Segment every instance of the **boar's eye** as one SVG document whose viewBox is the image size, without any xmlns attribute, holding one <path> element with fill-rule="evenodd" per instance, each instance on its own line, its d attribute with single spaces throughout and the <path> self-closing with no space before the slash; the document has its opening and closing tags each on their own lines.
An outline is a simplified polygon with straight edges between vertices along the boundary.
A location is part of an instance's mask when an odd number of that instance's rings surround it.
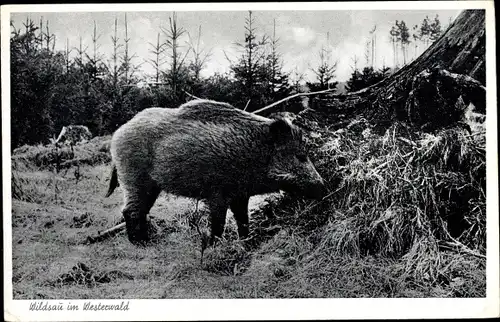
<svg viewBox="0 0 500 322">
<path fill-rule="evenodd" d="M 296 157 L 298 160 L 298 161 L 302 162 L 306 162 L 307 160 L 307 156 L 304 154 L 297 154 Z"/>
</svg>

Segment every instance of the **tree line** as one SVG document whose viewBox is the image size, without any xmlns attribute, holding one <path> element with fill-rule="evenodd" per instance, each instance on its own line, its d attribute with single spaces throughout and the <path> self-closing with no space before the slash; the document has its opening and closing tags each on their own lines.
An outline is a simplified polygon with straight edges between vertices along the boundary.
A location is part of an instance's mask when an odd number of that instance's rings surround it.
<svg viewBox="0 0 500 322">
<path fill-rule="evenodd" d="M 365 67 L 358 69 L 358 57 L 351 58 L 353 62 L 351 78 L 347 81 L 345 88 L 347 92 L 354 92 L 375 84 L 399 69 L 400 67 L 405 65 L 415 59 L 425 51 L 435 41 L 444 33 L 438 14 L 432 20 L 427 15 L 420 25 L 414 25 L 411 31 L 404 20 L 396 20 L 389 32 L 389 39 L 392 46 L 393 54 L 393 68 L 387 67 L 384 62 L 383 67 L 376 69 L 376 52 L 377 28 L 376 24 L 369 32 L 370 36 L 365 44 L 365 51 L 364 55 L 365 61 Z"/>
<path fill-rule="evenodd" d="M 280 50 L 280 40 L 276 35 L 276 20 L 273 21 L 273 32 L 269 35 L 260 32 L 253 12 L 249 11 L 244 23 L 245 27 L 242 41 L 235 43 L 238 53 L 237 57 L 226 57 L 230 64 L 229 72 L 202 77 L 202 72 L 213 51 L 200 45 L 203 31 L 201 25 L 193 37 L 178 22 L 176 12 L 169 15 L 166 27 L 161 27 L 154 43 L 149 43 L 149 56 L 141 62 L 135 53 L 131 52 L 128 21 L 125 13 L 122 22 L 115 18 L 111 39 L 112 49 L 108 58 L 100 52 L 101 35 L 94 21 L 90 45 L 84 47 L 81 36 L 77 45 L 72 48 L 67 40 L 63 50 L 55 49 L 56 37 L 50 30 L 50 22 L 41 20 L 37 23 L 28 18 L 19 29 L 11 22 L 11 137 L 12 149 L 24 144 L 48 143 L 65 125 L 78 124 L 86 125 L 94 135 L 109 135 L 139 111 L 150 106 L 175 107 L 187 101 L 191 96 L 228 102 L 241 109 L 252 111 L 297 92 L 336 89 L 336 63 L 326 45 L 318 53 L 318 63 L 311 68 L 314 79 L 306 82 L 304 73 L 284 71 L 283 54 Z M 390 69 L 380 72 L 370 68 L 359 71 L 355 70 L 347 86 L 349 90 L 355 90 L 388 74 Z M 153 66 L 154 74 L 146 82 L 140 72 L 143 63 Z M 187 34 L 189 41 L 185 44 L 180 42 Z M 118 38 L 119 30 L 123 31 L 124 37 Z M 289 104 L 301 104 L 293 101 Z"/>
<path fill-rule="evenodd" d="M 413 38 L 413 60 L 417 57 L 435 41 L 441 36 L 443 32 L 440 20 L 439 19 L 439 15 L 436 15 L 434 19 L 430 19 L 427 15 L 423 20 L 420 26 L 415 24 L 412 28 L 411 33 L 409 28 L 403 20 L 399 21 L 396 20 L 390 31 L 390 39 L 393 47 L 394 57 L 394 65 L 396 66 L 400 64 L 401 58 L 404 66 L 410 59 L 410 48 Z"/>
</svg>

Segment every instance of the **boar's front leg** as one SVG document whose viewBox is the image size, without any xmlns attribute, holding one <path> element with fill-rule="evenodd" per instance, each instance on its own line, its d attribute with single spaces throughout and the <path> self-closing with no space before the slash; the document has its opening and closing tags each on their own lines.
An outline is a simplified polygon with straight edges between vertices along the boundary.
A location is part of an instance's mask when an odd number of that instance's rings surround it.
<svg viewBox="0 0 500 322">
<path fill-rule="evenodd" d="M 216 237 L 218 238 L 222 237 L 224 230 L 228 205 L 228 199 L 221 194 L 214 194 L 208 201 L 208 205 L 210 212 L 211 236 L 210 241 L 210 245 L 213 245 Z"/>
<path fill-rule="evenodd" d="M 249 222 L 248 213 L 248 209 L 249 197 L 245 196 L 241 196 L 232 199 L 231 201 L 230 208 L 236 220 L 238 228 L 238 232 L 240 239 L 244 239 L 244 238 L 248 237 L 249 232 L 249 228 L 248 226 Z"/>
<path fill-rule="evenodd" d="M 129 188 L 131 187 L 124 186 L 125 194 L 125 205 L 122 211 L 126 224 L 126 228 L 129 241 L 135 244 L 140 244 L 142 245 L 149 241 L 149 237 L 147 218 L 148 213 L 154 204 L 161 190 L 160 188 L 153 184 L 149 185 L 144 184 L 139 187 Z"/>
</svg>

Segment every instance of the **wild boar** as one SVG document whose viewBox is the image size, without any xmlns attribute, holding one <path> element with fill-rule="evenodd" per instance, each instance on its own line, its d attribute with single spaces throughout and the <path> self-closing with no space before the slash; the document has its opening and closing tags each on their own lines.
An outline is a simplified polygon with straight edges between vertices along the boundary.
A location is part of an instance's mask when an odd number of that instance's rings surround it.
<svg viewBox="0 0 500 322">
<path fill-rule="evenodd" d="M 230 104 L 207 100 L 194 100 L 175 108 L 146 108 L 113 133 L 110 147 L 113 165 L 107 198 L 119 184 L 124 191 L 124 206 L 122 210 L 129 240 L 133 243 L 141 244 L 148 241 L 147 215 L 161 191 L 175 195 L 204 200 L 210 210 L 211 242 L 223 233 L 228 207 L 232 211 L 236 220 L 240 238 L 245 238 L 249 232 L 248 206 L 249 198 L 254 195 L 275 192 L 281 190 L 300 194 L 306 197 L 319 198 L 325 194 L 324 181 L 308 157 L 302 131 L 285 118 L 270 119 L 237 109 Z"/>
</svg>

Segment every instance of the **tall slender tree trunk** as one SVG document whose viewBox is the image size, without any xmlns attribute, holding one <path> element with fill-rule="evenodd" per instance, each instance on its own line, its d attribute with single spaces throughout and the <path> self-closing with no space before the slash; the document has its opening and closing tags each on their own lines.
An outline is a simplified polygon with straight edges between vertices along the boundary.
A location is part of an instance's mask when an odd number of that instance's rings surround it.
<svg viewBox="0 0 500 322">
<path fill-rule="evenodd" d="M 43 49 L 43 15 L 40 19 L 39 28 L 40 37 L 39 40 L 40 46 L 40 50 Z"/>
<path fill-rule="evenodd" d="M 251 99 L 253 90 L 253 72 L 254 74 L 252 63 L 253 43 L 252 45 L 253 40 L 252 17 L 252 11 L 249 11 L 249 36 L 248 34 L 249 41 L 248 60 L 247 65 L 248 63 L 247 69 L 248 67 L 247 76 L 247 83 L 248 99 Z"/>
<path fill-rule="evenodd" d="M 129 60 L 130 62 L 129 55 L 129 50 L 128 52 L 129 47 L 128 44 L 130 39 L 128 37 L 128 31 L 127 16 L 125 12 L 124 20 L 125 20 L 124 24 L 125 28 L 125 51 L 124 60 L 125 64 L 124 65 L 125 69 L 124 73 L 125 79 L 125 84 L 127 84 L 129 83 L 128 79 L 129 75 Z"/>
<path fill-rule="evenodd" d="M 156 56 L 156 65 L 155 63 L 156 71 L 155 69 L 156 75 L 155 80 L 157 84 L 159 82 L 160 68 L 160 33 L 158 33 L 157 35 L 157 39 Z"/>
<path fill-rule="evenodd" d="M 69 67 L 70 63 L 69 56 L 71 49 L 70 51 L 69 44 L 69 40 L 67 37 L 66 42 L 66 48 L 65 52 L 66 64 L 66 73 L 69 73 Z"/>
<path fill-rule="evenodd" d="M 395 43 L 395 52 L 396 66 L 399 66 L 399 57 L 398 42 L 396 38 Z"/>
</svg>

